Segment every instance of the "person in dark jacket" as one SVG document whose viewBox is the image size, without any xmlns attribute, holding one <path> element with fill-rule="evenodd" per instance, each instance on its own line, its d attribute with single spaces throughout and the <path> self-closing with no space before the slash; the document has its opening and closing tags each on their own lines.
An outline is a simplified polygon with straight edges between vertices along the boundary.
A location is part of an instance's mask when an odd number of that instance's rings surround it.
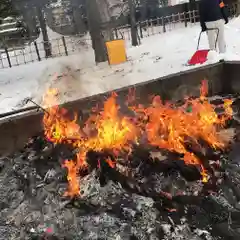
<svg viewBox="0 0 240 240">
<path fill-rule="evenodd" d="M 209 44 L 210 50 L 215 50 L 216 52 L 216 39 L 218 46 L 220 54 L 221 53 L 225 53 L 226 51 L 226 46 L 224 34 L 224 24 L 228 24 L 228 19 L 226 11 L 226 8 L 223 1 L 221 0 L 200 0 L 199 8 L 200 20 L 201 28 L 202 26 L 202 31 L 207 31 L 207 33 Z M 217 32 L 218 34 L 218 39 L 215 38 L 217 38 Z M 219 32 L 217 30 L 218 28 Z"/>
</svg>

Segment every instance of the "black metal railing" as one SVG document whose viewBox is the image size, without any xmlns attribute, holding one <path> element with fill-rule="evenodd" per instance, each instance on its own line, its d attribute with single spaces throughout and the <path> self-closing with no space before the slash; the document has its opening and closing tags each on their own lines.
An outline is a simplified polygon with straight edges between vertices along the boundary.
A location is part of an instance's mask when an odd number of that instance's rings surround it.
<svg viewBox="0 0 240 240">
<path fill-rule="evenodd" d="M 174 29 L 178 29 L 182 27 L 186 27 L 195 25 L 199 20 L 198 11 L 196 10 L 192 10 L 194 11 L 190 11 L 171 15 L 162 17 L 160 18 L 152 19 L 140 22 L 137 23 L 138 34 L 139 38 L 143 38 L 151 36 L 157 34 L 159 34 L 174 30 Z M 130 25 L 127 25 L 116 28 L 113 30 L 115 39 L 116 38 L 120 38 L 118 37 L 122 35 L 125 40 L 131 40 L 131 32 Z"/>
<path fill-rule="evenodd" d="M 14 47 L 7 47 L 0 49 L 0 68 L 7 68 L 21 65 L 26 64 L 32 62 L 41 61 L 45 59 L 58 57 L 61 56 L 67 56 L 79 52 L 83 51 L 90 46 L 90 40 L 85 37 L 80 35 L 74 36 L 63 36 L 59 38 L 49 40 L 50 55 L 46 55 L 46 45 L 44 41 L 35 40 L 35 41 L 28 40 L 28 43 L 26 43 L 22 46 Z M 44 47 L 45 44 L 45 49 Z"/>
<path fill-rule="evenodd" d="M 140 22 L 137 23 L 138 35 L 139 38 L 143 38 L 151 36 L 157 34 L 159 34 L 174 30 L 174 29 L 178 29 L 182 27 L 190 27 L 195 25 L 195 24 L 199 22 L 199 15 L 198 10 L 194 10 L 192 11 L 184 12 L 162 17 L 160 18 L 152 19 Z M 124 36 L 122 37 L 126 40 L 131 40 L 131 30 L 130 25 L 126 25 L 113 29 L 114 35 L 115 38 L 119 38 L 119 36 Z M 236 4 L 232 4 L 228 7 L 230 18 L 231 18 L 237 15 L 237 9 L 238 5 Z"/>
</svg>

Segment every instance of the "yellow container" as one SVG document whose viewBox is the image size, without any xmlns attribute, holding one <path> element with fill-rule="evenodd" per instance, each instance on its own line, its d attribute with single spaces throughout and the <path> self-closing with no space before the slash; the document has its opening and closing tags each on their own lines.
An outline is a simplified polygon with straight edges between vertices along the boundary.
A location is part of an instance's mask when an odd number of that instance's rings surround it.
<svg viewBox="0 0 240 240">
<path fill-rule="evenodd" d="M 109 64 L 111 65 L 123 63 L 127 61 L 126 51 L 125 46 L 125 41 L 122 39 L 119 39 L 115 40 L 106 42 L 107 51 L 108 55 Z"/>
</svg>

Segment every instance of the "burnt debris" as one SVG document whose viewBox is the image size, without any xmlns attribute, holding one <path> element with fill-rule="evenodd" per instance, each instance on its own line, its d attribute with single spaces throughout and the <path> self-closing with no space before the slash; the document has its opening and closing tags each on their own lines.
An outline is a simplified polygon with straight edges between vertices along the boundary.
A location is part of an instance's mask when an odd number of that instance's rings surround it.
<svg viewBox="0 0 240 240">
<path fill-rule="evenodd" d="M 125 154 L 115 159 L 111 151 L 98 152 L 94 151 L 88 151 L 86 159 L 89 168 L 79 171 L 80 195 L 73 198 L 65 197 L 64 193 L 68 187 L 67 176 L 67 170 L 62 167 L 65 160 L 70 159 L 74 160 L 77 152 L 73 147 L 67 144 L 61 144 L 55 145 L 47 141 L 41 134 L 30 139 L 23 150 L 5 158 L 0 158 L 0 239 L 28 240 L 33 239 L 45 240 L 50 239 L 82 239 L 98 240 L 103 239 L 142 240 L 149 239 L 178 240 L 201 240 L 240 239 L 240 162 L 238 154 L 240 141 L 239 124 L 231 122 L 235 129 L 234 141 L 226 151 L 214 151 L 206 142 L 199 140 L 201 147 L 206 151 L 201 151 L 186 140 L 186 149 L 200 159 L 201 163 L 208 172 L 209 178 L 207 182 L 202 182 L 202 166 L 186 164 L 181 154 L 164 150 L 152 149 L 147 146 L 141 145 L 133 146 L 131 154 Z M 215 100 L 215 104 L 222 104 L 222 100 Z"/>
</svg>

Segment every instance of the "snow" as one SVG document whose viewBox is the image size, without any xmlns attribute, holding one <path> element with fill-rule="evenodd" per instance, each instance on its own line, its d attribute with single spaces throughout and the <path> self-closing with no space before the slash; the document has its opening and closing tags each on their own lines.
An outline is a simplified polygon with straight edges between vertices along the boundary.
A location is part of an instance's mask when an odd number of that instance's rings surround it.
<svg viewBox="0 0 240 240">
<path fill-rule="evenodd" d="M 16 26 L 16 22 L 8 22 L 6 23 L 1 23 L 0 28 L 1 29 L 3 29 L 7 27 L 15 27 Z"/>
<path fill-rule="evenodd" d="M 11 32 L 18 32 L 19 30 L 19 28 L 13 27 L 15 28 L 11 28 L 5 29 L 0 31 L 1 34 Z"/>
<path fill-rule="evenodd" d="M 112 90 L 172 74 L 190 69 L 199 67 L 199 65 L 193 66 L 187 66 L 186 63 L 196 50 L 197 41 L 200 31 L 199 24 L 188 28 L 182 27 L 163 34 L 159 34 L 145 38 L 141 40 L 141 45 L 137 47 L 132 47 L 126 41 L 128 61 L 120 65 L 110 66 L 106 63 L 96 65 L 94 62 L 94 55 L 92 49 L 83 49 L 77 54 L 66 57 L 61 57 L 12 68 L 13 69 L 0 69 L 0 113 L 1 113 L 21 108 L 32 105 L 30 104 L 26 105 L 24 99 L 30 97 L 39 104 L 43 94 L 47 88 L 52 87 L 58 88 L 60 92 L 59 101 L 60 103 L 85 97 Z M 230 60 L 240 60 L 240 17 L 230 21 L 226 28 L 226 39 L 228 52 L 223 56 L 211 52 L 209 59 L 204 65 L 216 62 L 221 59 Z M 200 49 L 208 49 L 208 44 L 206 34 L 203 34 L 200 44 Z"/>
<path fill-rule="evenodd" d="M 188 0 L 171 0 L 169 1 L 171 6 L 177 5 L 180 4 L 187 3 L 190 1 Z"/>
</svg>

